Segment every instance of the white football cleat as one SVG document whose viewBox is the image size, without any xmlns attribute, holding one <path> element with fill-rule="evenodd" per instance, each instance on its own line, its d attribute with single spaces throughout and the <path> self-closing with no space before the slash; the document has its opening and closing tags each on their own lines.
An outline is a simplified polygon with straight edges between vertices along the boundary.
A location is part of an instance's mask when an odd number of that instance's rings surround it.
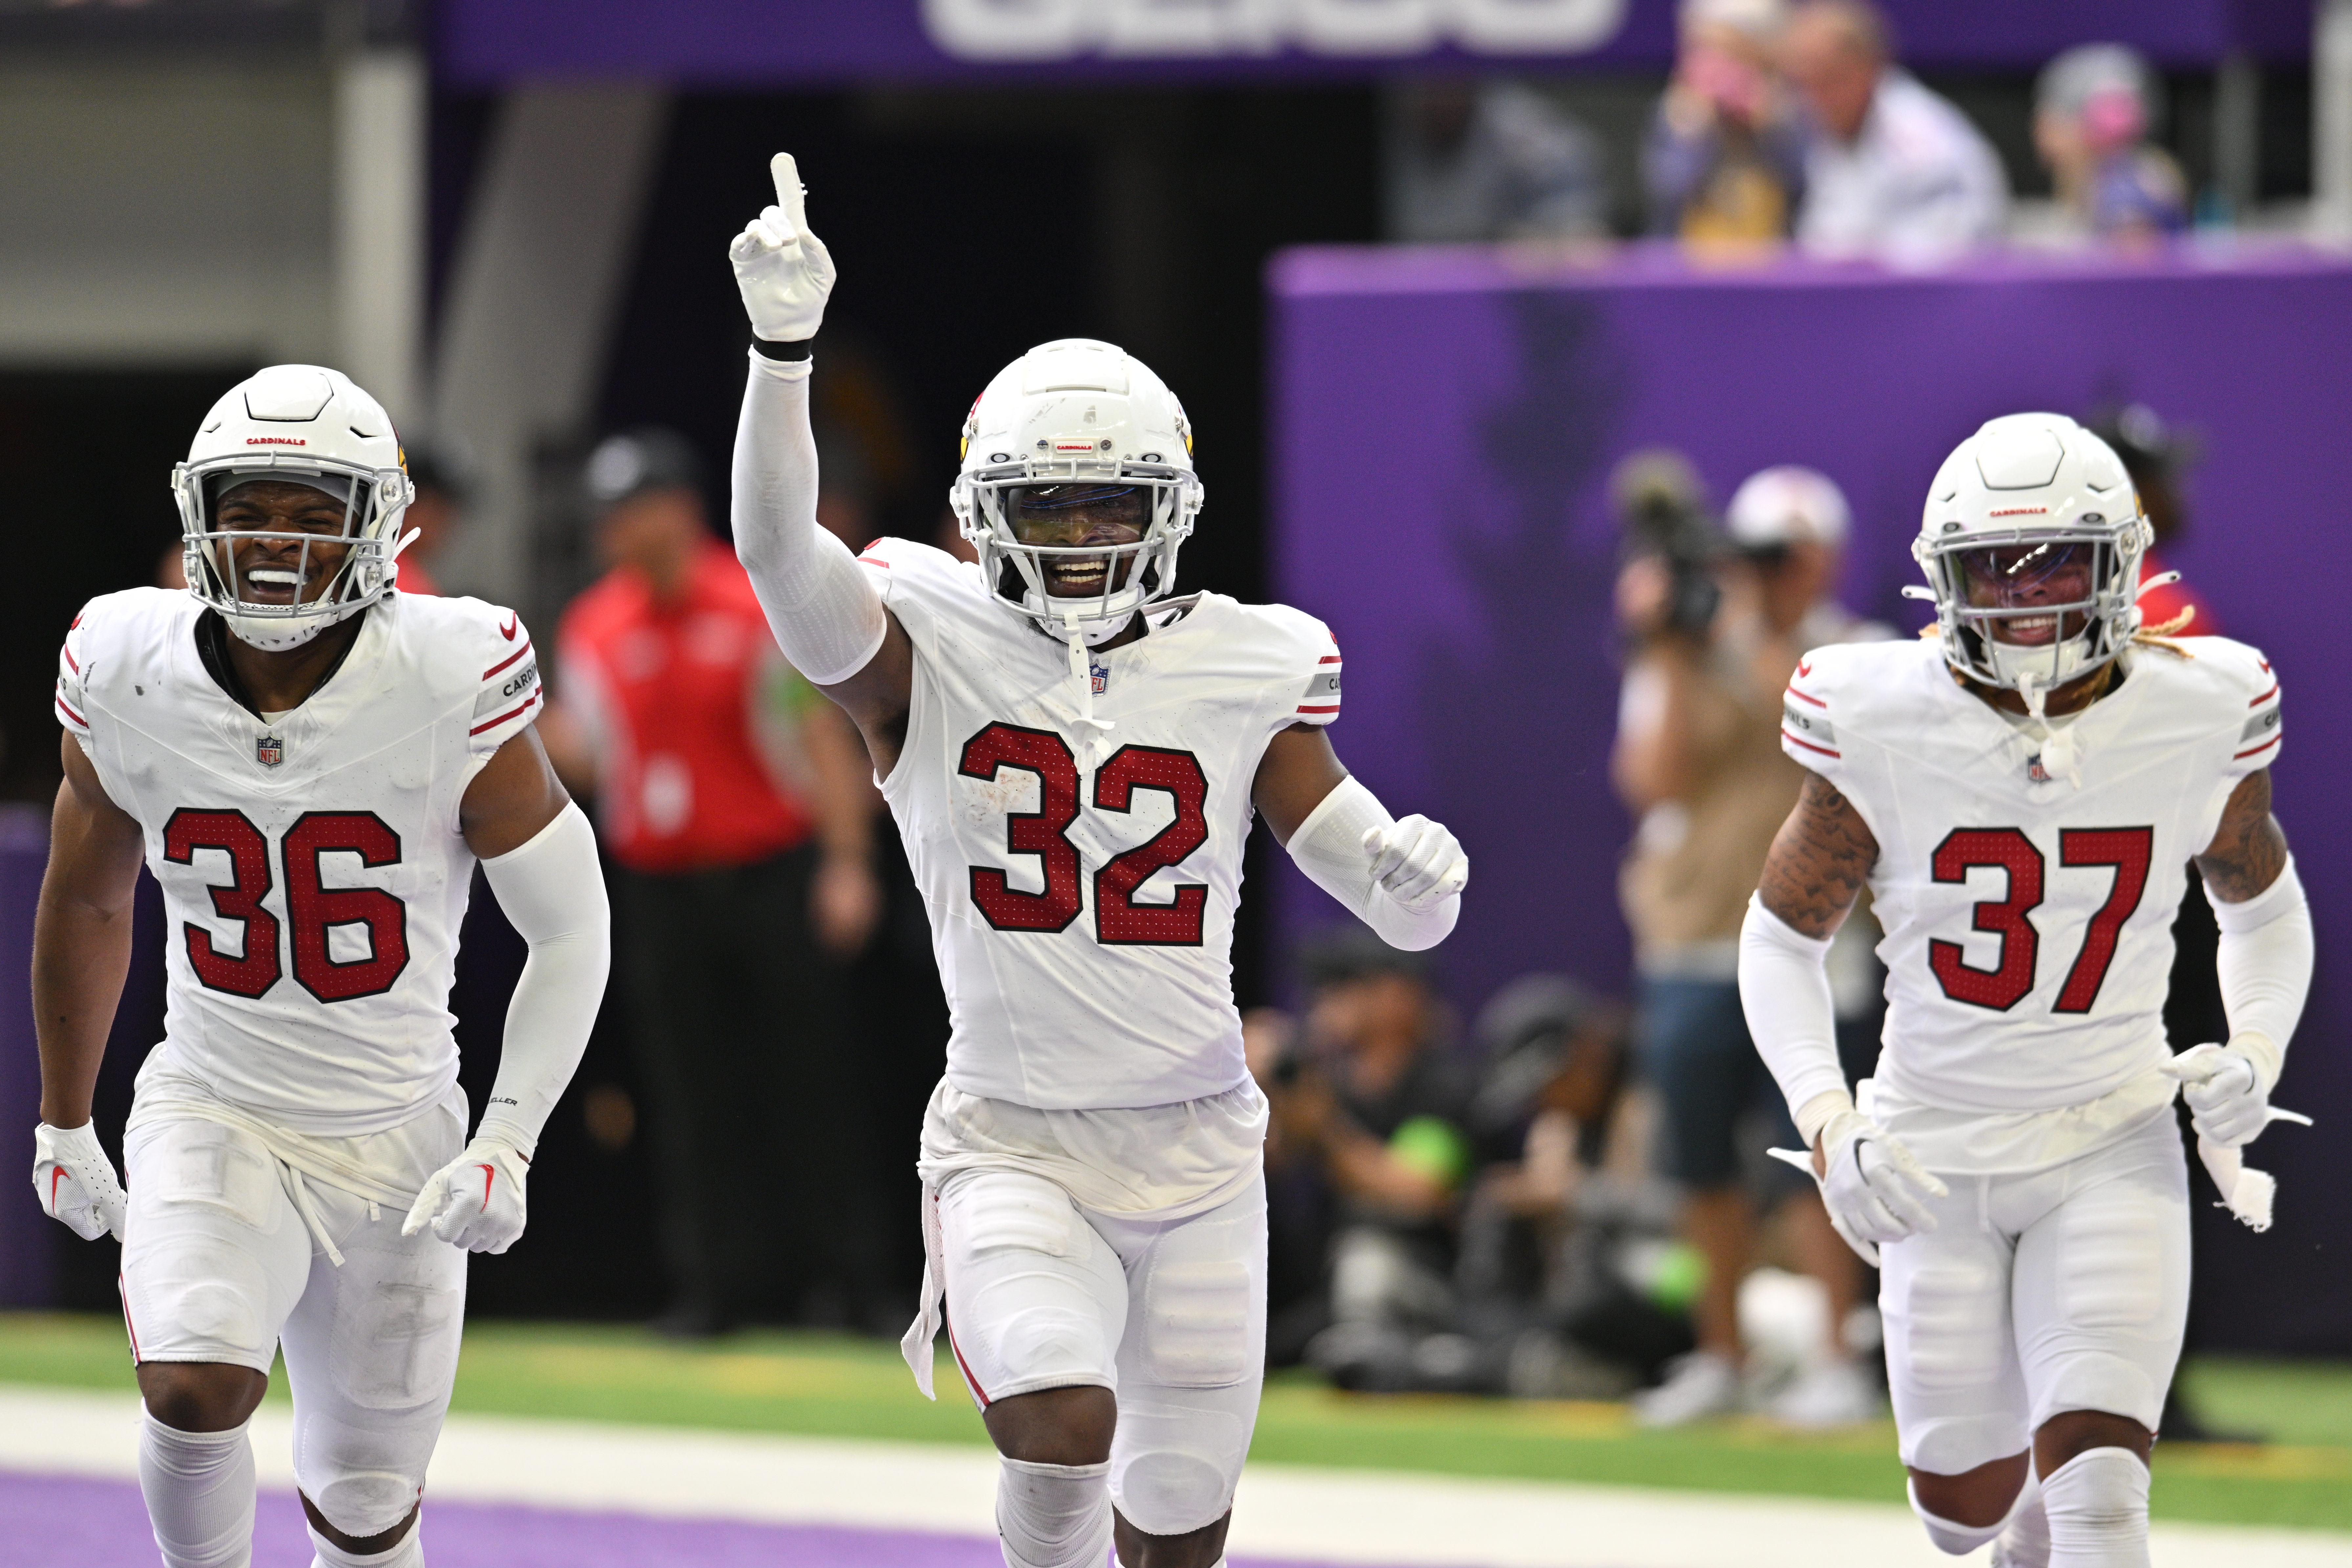
<svg viewBox="0 0 2352 1568">
<path fill-rule="evenodd" d="M 1881 1409 L 1878 1392 L 1869 1376 L 1852 1358 L 1828 1355 L 1806 1367 L 1771 1402 L 1768 1413 L 1783 1425 L 1817 1430 L 1874 1420 Z"/>
<path fill-rule="evenodd" d="M 1728 1360 L 1712 1352 L 1697 1351 L 1672 1361 L 1666 1379 L 1659 1385 L 1637 1395 L 1632 1402 L 1636 1424 L 1650 1427 L 1671 1427 L 1740 1408 L 1742 1386 L 1739 1372 Z"/>
</svg>

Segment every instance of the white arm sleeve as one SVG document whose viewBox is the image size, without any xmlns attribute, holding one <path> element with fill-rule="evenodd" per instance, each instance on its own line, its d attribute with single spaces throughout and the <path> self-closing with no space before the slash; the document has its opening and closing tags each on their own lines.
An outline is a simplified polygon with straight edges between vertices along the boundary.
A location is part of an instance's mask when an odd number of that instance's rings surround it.
<svg viewBox="0 0 2352 1568">
<path fill-rule="evenodd" d="M 2231 1044 L 2248 1050 L 2262 1074 L 2261 1089 L 2266 1093 L 2277 1082 L 2284 1050 L 2300 1019 L 2314 969 L 2315 937 L 2308 905 L 2292 858 L 2271 886 L 2253 898 L 2238 904 L 2212 900 L 2221 932 L 2217 964 L 2222 997 L 2232 1036 Z M 2252 1047 L 2247 1035 L 2260 1036 L 2268 1052 Z"/>
<path fill-rule="evenodd" d="M 1422 914 L 1408 910 L 1374 882 L 1362 841 L 1367 830 L 1390 828 L 1394 821 L 1368 789 L 1350 775 L 1335 787 L 1298 826 L 1286 847 L 1305 875 L 1360 919 L 1391 946 L 1414 952 L 1435 946 L 1450 934 L 1459 917 L 1460 895 L 1452 894 Z"/>
<path fill-rule="evenodd" d="M 1814 939 L 1802 935 L 1763 906 L 1759 894 L 1751 894 L 1740 937 L 1738 975 L 1744 1013 L 1757 1050 L 1773 1074 L 1809 1145 L 1833 1113 L 1853 1107 L 1836 1046 L 1833 1000 L 1825 966 L 1832 939 Z"/>
<path fill-rule="evenodd" d="M 810 360 L 775 361 L 751 349 L 751 365 L 733 455 L 731 519 L 737 552 L 748 572 L 779 646 L 794 668 L 814 685 L 830 685 L 847 679 L 871 661 L 884 640 L 888 622 L 882 601 L 845 545 L 817 523 L 818 465 L 808 406 Z"/>
<path fill-rule="evenodd" d="M 582 1058 L 604 989 L 611 956 L 609 908 L 591 823 L 574 802 L 522 846 L 481 863 L 504 915 L 530 948 L 508 1009 L 501 1055 L 489 1102 L 475 1135 L 502 1140 L 529 1158 L 534 1153 L 537 1137 Z"/>
</svg>

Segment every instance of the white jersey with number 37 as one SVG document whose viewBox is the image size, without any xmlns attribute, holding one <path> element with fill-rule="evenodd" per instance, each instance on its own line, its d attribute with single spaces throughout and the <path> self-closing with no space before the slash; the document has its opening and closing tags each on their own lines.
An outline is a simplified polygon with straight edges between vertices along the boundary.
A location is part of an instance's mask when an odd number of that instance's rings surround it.
<svg viewBox="0 0 2352 1568">
<path fill-rule="evenodd" d="M 199 651 L 201 604 L 185 593 L 142 588 L 93 599 L 73 623 L 61 653 L 56 703 L 59 720 L 85 748 L 110 800 L 139 821 L 166 908 L 166 1038 L 150 1065 L 194 1078 L 220 1097 L 290 1131 L 341 1137 L 381 1131 L 409 1120 L 439 1100 L 456 1079 L 457 1058 L 446 1001 L 475 862 L 458 830 L 463 790 L 493 753 L 536 717 L 541 692 L 530 638 L 512 613 L 472 599 L 390 594 L 371 608 L 343 662 L 302 706 L 268 722 L 233 697 Z"/>
<path fill-rule="evenodd" d="M 883 786 L 926 903 L 953 1023 L 945 1076 L 964 1093 L 1048 1110 L 1162 1106 L 1223 1093 L 1247 1080 L 1229 958 L 1256 769 L 1272 736 L 1295 723 L 1328 724 L 1339 711 L 1339 652 L 1323 623 L 1286 607 L 1245 605 L 1215 594 L 1150 611 L 1148 636 L 1090 658 L 1093 716 L 1111 727 L 1087 726 L 1066 643 L 1043 634 L 987 592 L 979 570 L 934 549 L 893 538 L 869 546 L 860 559 L 916 651 L 905 749 Z"/>
<path fill-rule="evenodd" d="M 2210 844 L 2231 789 L 2279 755 L 2280 685 L 2259 651 L 2221 638 L 2186 638 L 2173 651 L 2140 645 L 2123 654 L 2122 679 L 2072 722 L 2081 787 L 2040 767 L 2040 743 L 1957 683 L 1934 643 L 1853 644 L 1815 650 L 1801 663 L 1784 700 L 1783 748 L 1844 794 L 1876 838 L 1880 856 L 1870 875 L 1890 1005 L 1874 1091 L 1931 1120 L 1979 1118 L 1978 1151 L 1999 1162 L 1997 1126 L 2032 1113 L 2066 1111 L 2091 1143 L 2168 1100 L 2171 1083 L 2150 1073 L 2168 1055 L 2162 1018 L 2188 862 Z M 2084 1139 L 2034 1137 L 2010 1144 L 2047 1149 Z"/>
</svg>

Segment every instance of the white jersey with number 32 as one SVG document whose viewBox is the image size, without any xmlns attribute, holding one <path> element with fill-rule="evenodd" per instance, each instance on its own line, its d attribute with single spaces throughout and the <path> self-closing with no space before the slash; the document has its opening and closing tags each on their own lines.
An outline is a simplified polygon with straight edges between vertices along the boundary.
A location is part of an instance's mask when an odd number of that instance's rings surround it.
<svg viewBox="0 0 2352 1568">
<path fill-rule="evenodd" d="M 2259 651 L 2221 638 L 2188 638 L 2167 649 L 2137 645 L 2123 655 L 2122 677 L 2105 697 L 2071 720 L 2081 787 L 2040 767 L 2040 743 L 1957 683 L 1934 643 L 1852 644 L 1815 650 L 1801 663 L 1784 700 L 1783 748 L 1844 794 L 1875 837 L 1880 855 L 1869 877 L 1887 972 L 1885 1047 L 1874 1089 L 1888 1104 L 1943 1128 L 1925 1133 L 1961 1168 L 2026 1164 L 2104 1140 L 2170 1098 L 2171 1082 L 2151 1073 L 2168 1055 L 2162 1017 L 2188 861 L 2210 846 L 2232 789 L 2279 755 L 2280 685 Z M 2051 1112 L 2083 1124 L 2070 1133 L 2051 1124 L 2021 1135 Z"/>
<path fill-rule="evenodd" d="M 456 1080 L 457 1057 L 447 999 L 474 863 L 457 821 L 463 790 L 493 753 L 536 717 L 541 692 L 530 638 L 512 613 L 472 599 L 390 594 L 371 608 L 343 662 L 302 706 L 268 722 L 231 696 L 198 650 L 199 602 L 184 592 L 142 588 L 93 599 L 73 623 L 61 653 L 56 703 L 59 720 L 85 748 L 110 800 L 139 821 L 166 911 L 166 1038 L 149 1063 L 194 1079 L 222 1098 L 295 1132 L 345 1137 L 400 1125 L 437 1102 Z"/>
<path fill-rule="evenodd" d="M 1066 644 L 1019 619 L 986 591 L 979 569 L 931 548 L 895 538 L 871 544 L 859 559 L 916 651 L 905 749 L 883 786 L 926 902 L 952 1019 L 946 1080 L 964 1093 L 1048 1110 L 1156 1107 L 1223 1093 L 1247 1080 L 1229 955 L 1256 771 L 1271 737 L 1292 724 L 1328 724 L 1339 709 L 1339 652 L 1323 623 L 1284 606 L 1247 606 L 1216 594 L 1150 611 L 1148 636 L 1090 658 L 1093 715 L 1111 728 L 1087 726 Z"/>
</svg>

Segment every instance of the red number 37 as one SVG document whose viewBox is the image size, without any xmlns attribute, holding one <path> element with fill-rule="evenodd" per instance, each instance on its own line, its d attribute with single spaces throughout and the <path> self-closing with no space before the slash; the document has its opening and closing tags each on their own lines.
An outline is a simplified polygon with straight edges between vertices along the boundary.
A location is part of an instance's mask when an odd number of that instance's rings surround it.
<svg viewBox="0 0 2352 1568">
<path fill-rule="evenodd" d="M 1937 883 L 1965 883 L 1971 868 L 1996 867 L 2008 873 L 2007 897 L 1974 904 L 1973 929 L 2000 936 L 1994 967 L 1981 969 L 1966 963 L 1961 944 L 1937 938 L 1929 943 L 1929 965 L 1947 996 L 1967 1004 L 2005 1012 L 2030 993 L 2035 984 L 2041 936 L 2027 916 L 2042 903 L 2046 865 L 2042 853 L 2021 830 L 2013 828 L 1955 830 L 1937 847 L 1930 865 Z M 2070 967 L 2053 1010 L 2078 1015 L 2091 1011 L 2116 951 L 2122 925 L 2137 911 L 2146 887 L 2153 850 L 2152 827 L 2063 830 L 2059 834 L 2063 867 L 2113 867 L 2114 876 L 2108 896 L 2088 923 L 2083 947 Z"/>
</svg>

